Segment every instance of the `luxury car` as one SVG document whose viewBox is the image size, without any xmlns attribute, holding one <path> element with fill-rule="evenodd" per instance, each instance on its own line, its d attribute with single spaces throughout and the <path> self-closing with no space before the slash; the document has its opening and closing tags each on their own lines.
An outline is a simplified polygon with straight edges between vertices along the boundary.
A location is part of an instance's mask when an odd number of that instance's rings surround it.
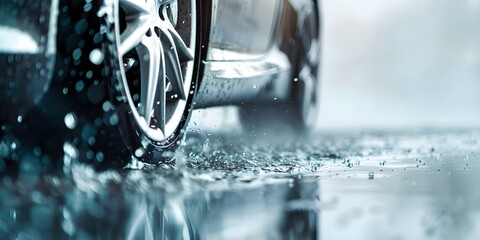
<svg viewBox="0 0 480 240">
<path fill-rule="evenodd" d="M 88 162 L 100 169 L 107 167 L 123 167 L 136 160 L 147 163 L 171 162 L 173 158 L 172 154 L 184 137 L 192 109 L 224 105 L 238 105 L 239 115 L 246 130 L 254 133 L 273 126 L 304 133 L 315 121 L 318 106 L 320 51 L 320 7 L 317 0 L 80 0 L 73 1 L 61 0 L 31 1 L 8 0 L 0 3 L 0 126 L 0 165 L 2 169 L 52 168 L 69 166 L 72 161 Z"/>
</svg>

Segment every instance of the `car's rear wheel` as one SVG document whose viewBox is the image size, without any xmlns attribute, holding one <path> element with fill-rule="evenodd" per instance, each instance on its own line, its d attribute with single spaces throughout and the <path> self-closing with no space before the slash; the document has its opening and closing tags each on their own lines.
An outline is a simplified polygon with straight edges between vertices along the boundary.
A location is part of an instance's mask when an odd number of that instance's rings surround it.
<svg viewBox="0 0 480 240">
<path fill-rule="evenodd" d="M 300 9 L 296 10 L 300 12 L 297 22 L 297 29 L 293 38 L 294 41 L 289 41 L 284 49 L 289 55 L 292 66 L 292 83 L 290 97 L 285 101 L 277 101 L 262 103 L 251 103 L 240 106 L 239 113 L 244 129 L 254 135 L 258 135 L 268 132 L 278 132 L 278 128 L 296 134 L 304 134 L 315 125 L 319 108 L 319 72 L 320 56 L 319 11 L 317 3 L 313 1 Z"/>
<path fill-rule="evenodd" d="M 145 1 L 119 0 L 119 6 L 115 8 L 115 40 L 111 42 L 116 45 L 117 52 L 111 52 L 112 56 L 117 56 L 119 69 L 118 78 L 114 88 L 119 96 L 123 96 L 125 100 L 116 106 L 124 113 L 119 122 L 122 134 L 134 157 L 153 163 L 171 159 L 171 153 L 178 145 L 185 132 L 185 128 L 191 112 L 193 96 L 196 90 L 198 68 L 197 55 L 197 8 L 195 0 L 149 0 Z"/>
</svg>

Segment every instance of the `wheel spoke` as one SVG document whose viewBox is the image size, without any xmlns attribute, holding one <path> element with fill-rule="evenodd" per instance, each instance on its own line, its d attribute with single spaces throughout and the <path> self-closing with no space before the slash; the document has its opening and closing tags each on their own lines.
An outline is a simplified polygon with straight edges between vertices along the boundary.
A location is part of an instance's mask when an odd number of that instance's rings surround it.
<svg viewBox="0 0 480 240">
<path fill-rule="evenodd" d="M 141 74 L 141 86 L 140 109 L 140 114 L 142 114 L 148 126 L 150 126 L 150 122 L 153 115 L 153 108 L 157 91 L 164 91 L 164 85 L 158 86 L 159 78 L 160 76 L 164 76 L 164 73 L 160 74 L 160 69 L 163 64 L 161 50 L 162 52 L 162 46 L 160 40 L 153 36 L 144 36 L 140 44 L 136 48 L 139 58 Z"/>
<path fill-rule="evenodd" d="M 175 30 L 173 30 L 169 28 L 168 30 L 171 35 L 175 45 L 179 54 L 178 56 L 179 56 L 180 61 L 184 62 L 193 60 L 193 56 L 190 50 L 186 45 L 182 39 Z"/>
<path fill-rule="evenodd" d="M 121 35 L 120 39 L 121 43 L 119 47 L 119 51 L 121 55 L 122 56 L 126 54 L 126 53 L 134 48 L 138 45 L 147 31 L 149 27 L 149 25 L 148 21 L 143 21 L 143 19 L 137 19 L 129 23 L 124 31 Z"/>
<path fill-rule="evenodd" d="M 177 94 L 180 99 L 186 99 L 184 87 L 184 81 L 180 65 L 180 61 L 176 47 L 172 39 L 168 33 L 162 32 L 160 38 L 164 44 L 165 64 L 167 75 L 172 87 L 172 93 Z"/>
<path fill-rule="evenodd" d="M 191 42 L 195 39 L 195 2 L 182 3 L 181 8 L 185 7 L 185 11 L 178 11 L 179 3 L 175 0 L 118 0 L 120 9 L 117 20 L 120 36 L 116 35 L 119 39 L 118 50 L 126 77 L 133 79 L 124 79 L 125 84 L 129 89 L 129 103 L 132 109 L 132 113 L 143 133 L 148 137 L 156 141 L 161 141 L 173 134 L 184 116 L 188 104 L 187 100 L 193 72 L 193 54 L 195 45 Z M 177 26 L 177 22 L 181 20 L 182 24 Z M 135 79 L 139 77 L 140 85 Z"/>
<path fill-rule="evenodd" d="M 149 13 L 149 9 L 145 2 L 146 1 L 136 0 L 120 0 L 119 2 L 120 6 L 125 12 L 128 18 L 130 18 L 133 14 L 133 16 L 138 15 L 148 15 Z"/>
<path fill-rule="evenodd" d="M 120 0 L 120 7 L 124 10 L 126 19 L 126 27 L 122 33 L 120 37 L 120 42 L 119 51 L 122 57 L 126 53 L 134 48 L 139 44 L 142 38 L 147 31 L 149 27 L 151 16 L 150 18 L 149 11 L 147 6 L 144 2 L 140 1 L 130 0 Z"/>
<path fill-rule="evenodd" d="M 156 122 L 157 120 L 158 127 L 164 134 L 165 132 L 166 116 L 166 93 L 165 88 L 166 84 L 165 69 L 165 62 L 163 50 L 162 49 L 161 58 L 162 64 L 160 68 L 159 82 L 157 86 L 157 90 L 156 95 L 157 102 L 154 106 L 155 116 Z"/>
</svg>

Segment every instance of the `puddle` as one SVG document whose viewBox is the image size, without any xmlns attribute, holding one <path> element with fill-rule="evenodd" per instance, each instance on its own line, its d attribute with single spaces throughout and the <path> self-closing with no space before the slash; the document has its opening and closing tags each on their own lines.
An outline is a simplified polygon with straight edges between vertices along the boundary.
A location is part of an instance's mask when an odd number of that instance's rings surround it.
<svg viewBox="0 0 480 240">
<path fill-rule="evenodd" d="M 320 134 L 304 141 L 293 139 L 276 142 L 255 142 L 237 135 L 209 134 L 192 134 L 179 152 L 184 154 L 184 161 L 175 168 L 165 166 L 150 170 L 129 170 L 98 173 L 85 166 L 74 166 L 70 174 L 58 176 L 42 175 L 34 177 L 24 176 L 14 180 L 3 176 L 0 186 L 0 239 L 26 238 L 31 239 L 98 239 L 341 239 L 476 239 L 480 237 L 480 193 L 476 185 L 480 180 L 480 159 L 478 141 L 479 132 L 451 132 L 399 134 Z"/>
</svg>

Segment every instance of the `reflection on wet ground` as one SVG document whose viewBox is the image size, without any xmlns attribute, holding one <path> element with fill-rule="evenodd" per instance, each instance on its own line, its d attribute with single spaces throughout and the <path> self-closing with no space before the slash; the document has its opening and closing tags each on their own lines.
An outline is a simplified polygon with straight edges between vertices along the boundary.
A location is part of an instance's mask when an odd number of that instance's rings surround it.
<svg viewBox="0 0 480 240">
<path fill-rule="evenodd" d="M 70 238 L 78 239 L 318 239 L 480 239 L 480 192 L 476 186 L 480 179 L 479 168 L 479 143 L 480 131 L 455 131 L 392 132 L 355 134 L 351 133 L 317 133 L 306 139 L 283 139 L 265 134 L 252 137 L 239 134 L 225 134 L 192 131 L 177 155 L 176 168 L 164 166 L 148 171 L 131 170 L 96 173 L 89 167 L 76 166 L 68 176 L 23 177 L 16 181 L 3 177 L 0 189 L 0 239 L 61 239 Z"/>
</svg>

